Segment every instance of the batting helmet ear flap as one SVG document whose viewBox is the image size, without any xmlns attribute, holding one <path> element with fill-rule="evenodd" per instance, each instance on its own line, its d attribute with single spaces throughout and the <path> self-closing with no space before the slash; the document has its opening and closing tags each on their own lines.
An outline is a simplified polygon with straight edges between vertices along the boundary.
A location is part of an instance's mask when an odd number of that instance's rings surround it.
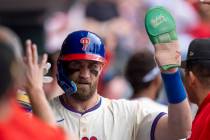
<svg viewBox="0 0 210 140">
<path fill-rule="evenodd" d="M 64 90 L 66 94 L 70 95 L 76 92 L 77 91 L 77 87 L 75 83 L 76 82 L 72 82 L 74 81 L 68 79 L 66 74 L 63 69 L 62 63 L 63 63 L 62 61 L 58 61 L 57 63 L 58 72 L 56 76 L 57 76 L 57 82 L 60 87 Z"/>
</svg>

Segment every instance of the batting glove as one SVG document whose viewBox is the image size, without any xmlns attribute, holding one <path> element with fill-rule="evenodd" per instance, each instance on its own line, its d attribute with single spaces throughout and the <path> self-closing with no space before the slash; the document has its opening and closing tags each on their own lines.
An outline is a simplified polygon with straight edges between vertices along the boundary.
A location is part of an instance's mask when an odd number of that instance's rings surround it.
<svg viewBox="0 0 210 140">
<path fill-rule="evenodd" d="M 181 64 L 181 58 L 179 44 L 177 39 L 176 26 L 175 22 L 173 18 L 169 12 L 163 7 L 154 7 L 156 8 L 149 9 L 146 14 L 145 19 L 145 27 L 148 35 L 155 48 L 155 57 L 157 62 L 159 66 L 162 70 L 170 70 L 168 69 L 179 67 Z"/>
</svg>

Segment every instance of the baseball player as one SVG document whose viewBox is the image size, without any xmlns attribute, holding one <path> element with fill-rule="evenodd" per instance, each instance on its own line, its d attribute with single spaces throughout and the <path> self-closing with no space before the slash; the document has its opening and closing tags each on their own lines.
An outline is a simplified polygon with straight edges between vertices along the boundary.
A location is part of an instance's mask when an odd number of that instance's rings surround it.
<svg viewBox="0 0 210 140">
<path fill-rule="evenodd" d="M 100 37 L 96 34 L 89 31 L 81 30 L 70 33 L 66 38 L 63 43 L 57 63 L 58 71 L 57 77 L 59 86 L 66 92 L 64 94 L 50 101 L 51 106 L 55 114 L 58 125 L 62 126 L 70 133 L 74 133 L 78 136 L 80 140 L 134 140 L 138 139 L 143 140 L 171 140 L 185 138 L 190 134 L 191 124 L 191 120 L 192 120 L 188 101 L 186 97 L 186 93 L 184 88 L 177 68 L 180 57 L 173 58 L 178 55 L 173 53 L 178 49 L 178 43 L 171 43 L 172 40 L 155 42 L 154 46 L 156 47 L 162 43 L 169 47 L 165 50 L 171 53 L 165 53 L 161 55 L 161 50 L 156 51 L 160 54 L 155 56 L 158 62 L 163 80 L 166 86 L 166 90 L 169 102 L 168 114 L 161 112 L 154 112 L 152 107 L 143 105 L 137 101 L 117 100 L 111 100 L 103 97 L 98 94 L 97 89 L 100 74 L 106 61 L 105 58 L 105 47 Z M 174 39 L 174 34 L 169 34 L 175 31 L 174 22 L 165 10 L 162 8 L 149 11 L 150 15 L 149 23 L 154 20 L 155 25 L 148 28 L 154 28 L 155 35 L 153 37 L 150 31 L 147 32 L 151 39 L 157 38 L 161 35 L 166 34 Z M 162 18 L 166 23 L 165 25 L 171 27 L 164 31 L 160 30 L 162 26 Z M 164 16 L 158 19 L 158 17 L 157 12 L 161 13 Z"/>
<path fill-rule="evenodd" d="M 0 73 L 1 71 L 0 78 L 0 135 L 0 140 L 30 140 L 28 139 L 38 140 L 44 139 L 45 140 L 67 140 L 67 137 L 63 130 L 54 126 L 56 125 L 51 126 L 45 123 L 36 117 L 27 115 L 25 111 L 24 112 L 18 103 L 17 104 L 16 97 L 17 89 L 23 81 L 22 73 L 24 70 L 20 62 L 21 60 L 19 49 L 16 40 L 16 34 L 12 31 L 6 27 L 0 26 Z"/>
<path fill-rule="evenodd" d="M 133 93 L 131 97 L 132 100 L 137 100 L 142 103 L 148 106 L 152 106 L 152 110 L 154 111 L 158 111 L 167 112 L 167 106 L 160 104 L 155 101 L 159 95 L 162 84 L 162 82 L 159 68 L 158 68 L 156 63 L 154 59 L 154 56 L 152 52 L 148 50 L 143 50 L 136 53 L 130 57 L 125 68 L 125 76 L 128 81 L 131 85 L 133 90 Z"/>
<path fill-rule="evenodd" d="M 209 140 L 210 138 L 210 132 L 209 134 L 210 126 L 210 119 L 209 121 L 210 115 L 209 111 L 210 107 L 210 70 L 210 39 L 195 39 L 191 41 L 191 42 L 188 49 L 187 56 L 186 60 L 182 62 L 182 66 L 185 70 L 185 74 L 184 78 L 186 82 L 185 83 L 188 95 L 190 101 L 198 105 L 198 110 L 196 115 L 192 124 L 192 134 L 189 140 Z"/>
</svg>

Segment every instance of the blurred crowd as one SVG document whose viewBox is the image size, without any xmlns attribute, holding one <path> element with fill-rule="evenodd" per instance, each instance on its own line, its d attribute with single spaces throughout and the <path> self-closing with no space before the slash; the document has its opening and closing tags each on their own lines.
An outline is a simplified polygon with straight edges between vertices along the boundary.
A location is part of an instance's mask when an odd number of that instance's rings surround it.
<svg viewBox="0 0 210 140">
<path fill-rule="evenodd" d="M 110 0 L 78 0 L 73 3 L 66 12 L 58 11 L 50 15 L 46 20 L 44 26 L 46 33 L 45 48 L 47 52 L 52 54 L 60 49 L 63 39 L 69 32 L 80 29 L 86 29 L 98 33 L 104 40 L 108 49 L 106 67 L 101 78 L 101 83 L 99 89 L 99 93 L 106 97 L 117 99 L 118 98 L 128 98 L 132 96 L 132 89 L 124 77 L 124 70 L 128 60 L 135 52 L 147 49 L 153 52 L 153 48 L 146 34 L 144 24 L 144 16 L 147 9 L 158 5 L 166 7 L 172 14 L 175 19 L 182 52 L 182 59 L 186 58 L 187 47 L 192 39 L 198 37 L 210 37 L 210 5 L 202 5 L 192 0 L 175 0 L 171 1 L 163 0 L 128 0 L 130 1 L 118 0 L 114 1 Z M 159 101 L 164 102 L 161 98 Z"/>
<path fill-rule="evenodd" d="M 1 17 L 0 23 L 14 29 L 23 41 L 27 38 L 31 38 L 34 42 L 38 44 L 39 53 L 47 52 L 49 56 L 48 60 L 52 66 L 48 75 L 53 77 L 54 80 L 50 83 L 45 84 L 44 88 L 48 98 L 51 98 L 62 93 L 62 91 L 57 84 L 56 79 L 56 60 L 64 38 L 72 31 L 84 29 L 92 31 L 96 33 L 103 38 L 107 49 L 107 60 L 105 68 L 103 72 L 99 86 L 99 93 L 105 97 L 114 99 L 125 98 L 131 98 L 134 92 L 130 84 L 126 79 L 124 75 L 127 62 L 132 55 L 138 51 L 147 50 L 154 52 L 154 49 L 147 36 L 144 25 L 144 18 L 146 10 L 154 6 L 158 5 L 166 7 L 172 14 L 176 22 L 178 35 L 180 43 L 182 59 L 186 59 L 187 47 L 193 38 L 202 37 L 210 37 L 210 5 L 202 5 L 194 0 L 128 0 L 79 0 L 68 2 L 64 0 L 57 2 L 54 1 L 54 10 L 43 10 L 45 5 L 49 6 L 51 1 L 48 1 L 34 5 L 38 8 L 32 8 L 32 10 L 29 8 L 21 9 L 23 10 L 18 14 L 30 12 L 32 18 L 34 14 L 35 20 L 26 19 L 25 23 L 31 26 L 23 26 L 23 28 L 17 28 L 17 26 L 24 24 L 19 22 L 15 24 L 9 23 L 9 20 L 5 20 L 3 15 L 7 15 L 6 12 L 11 13 L 11 12 L 0 10 Z M 167 105 L 165 94 L 161 94 L 156 100 Z M 31 21 L 38 24 L 40 28 L 33 28 Z M 29 6 L 31 2 L 26 2 L 25 7 L 33 7 L 33 5 Z M 159 92 L 164 93 L 164 89 L 160 89 Z M 31 37 L 30 34 L 35 31 L 35 34 Z M 24 16 L 27 18 L 30 16 Z"/>
</svg>

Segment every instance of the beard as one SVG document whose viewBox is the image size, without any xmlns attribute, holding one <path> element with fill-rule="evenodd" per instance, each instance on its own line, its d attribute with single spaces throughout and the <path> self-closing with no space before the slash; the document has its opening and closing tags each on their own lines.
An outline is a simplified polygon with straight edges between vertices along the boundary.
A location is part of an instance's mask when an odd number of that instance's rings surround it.
<svg viewBox="0 0 210 140">
<path fill-rule="evenodd" d="M 86 101 L 90 99 L 95 93 L 97 89 L 97 80 L 96 82 L 85 84 L 81 84 L 77 82 L 77 91 L 76 93 L 71 95 L 71 97 L 78 101 Z"/>
</svg>

